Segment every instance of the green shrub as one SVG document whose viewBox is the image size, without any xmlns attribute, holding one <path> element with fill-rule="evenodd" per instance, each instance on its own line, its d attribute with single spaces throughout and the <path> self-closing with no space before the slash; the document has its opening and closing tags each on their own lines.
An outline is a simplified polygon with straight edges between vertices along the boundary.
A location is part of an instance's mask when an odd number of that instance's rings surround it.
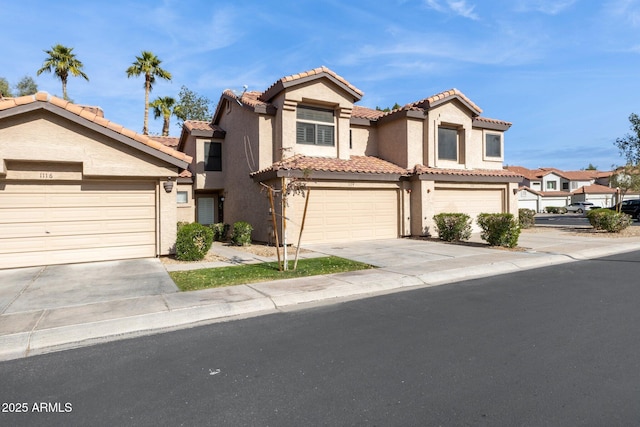
<svg viewBox="0 0 640 427">
<path fill-rule="evenodd" d="M 526 209 L 522 208 L 523 209 L 519 209 L 519 221 L 520 227 L 525 229 L 533 227 L 535 224 L 535 211 L 530 209 Z"/>
<path fill-rule="evenodd" d="M 178 231 L 184 226 L 190 223 L 186 222 L 187 221 L 180 221 L 178 222 L 177 223 L 177 229 Z"/>
<path fill-rule="evenodd" d="M 234 244 L 238 246 L 245 246 L 251 244 L 251 233 L 253 230 L 252 226 L 248 222 L 240 221 L 233 224 L 233 230 L 232 234 L 231 239 Z"/>
<path fill-rule="evenodd" d="M 462 213 L 441 213 L 434 216 L 435 226 L 438 233 L 439 239 L 450 242 L 453 241 L 459 241 L 468 240 L 471 236 L 471 219 L 469 215 Z"/>
<path fill-rule="evenodd" d="M 546 212 L 552 214 L 565 214 L 567 211 L 566 207 L 557 207 L 549 206 L 545 208 L 545 210 Z"/>
<path fill-rule="evenodd" d="M 633 220 L 630 216 L 624 213 L 619 213 L 613 210 L 607 209 L 594 209 L 587 211 L 587 217 L 591 225 L 597 230 L 603 230 L 609 232 L 617 233 L 623 230 L 632 224 Z"/>
<path fill-rule="evenodd" d="M 481 238 L 486 241 L 492 246 L 500 246 L 512 248 L 517 246 L 518 239 L 521 231 L 520 226 L 512 214 L 508 213 L 498 213 L 494 214 L 482 213 L 477 216 L 477 222 L 482 229 Z"/>
<path fill-rule="evenodd" d="M 213 231 L 214 235 L 214 241 L 222 241 L 226 240 L 230 228 L 230 224 L 220 223 L 214 223 L 216 224 L 211 224 L 210 226 Z"/>
<path fill-rule="evenodd" d="M 213 229 L 198 223 L 190 223 L 179 228 L 176 241 L 176 259 L 186 261 L 195 261 L 203 259 L 211 247 L 213 239 Z"/>
</svg>

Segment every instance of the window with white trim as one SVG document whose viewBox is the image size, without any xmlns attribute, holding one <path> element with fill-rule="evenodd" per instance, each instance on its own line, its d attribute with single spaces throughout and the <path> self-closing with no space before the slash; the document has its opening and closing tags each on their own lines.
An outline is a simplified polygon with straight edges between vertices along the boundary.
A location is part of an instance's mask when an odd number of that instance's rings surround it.
<svg viewBox="0 0 640 427">
<path fill-rule="evenodd" d="M 485 136 L 485 153 L 486 157 L 501 158 L 502 156 L 502 143 L 500 134 L 487 133 Z"/>
<path fill-rule="evenodd" d="M 300 144 L 318 145 L 325 146 L 335 146 L 335 118 L 334 111 L 315 107 L 303 106 L 297 106 L 296 142 Z"/>
<path fill-rule="evenodd" d="M 459 141 L 458 130 L 454 128 L 442 127 L 438 127 L 438 160 L 447 160 L 458 161 L 458 149 Z"/>
<path fill-rule="evenodd" d="M 555 181 L 547 181 L 546 185 L 546 189 L 549 190 L 556 190 L 557 188 L 557 182 Z"/>
</svg>

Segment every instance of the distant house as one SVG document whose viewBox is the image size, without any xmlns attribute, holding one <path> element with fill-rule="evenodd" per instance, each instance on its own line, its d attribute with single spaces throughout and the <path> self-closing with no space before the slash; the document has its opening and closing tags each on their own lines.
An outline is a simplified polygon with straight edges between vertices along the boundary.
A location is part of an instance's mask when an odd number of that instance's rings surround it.
<svg viewBox="0 0 640 427">
<path fill-rule="evenodd" d="M 592 202 L 595 206 L 610 207 L 615 203 L 616 190 L 608 187 L 611 171 L 584 170 L 578 171 L 564 171 L 554 168 L 547 168 L 529 169 L 519 166 L 509 166 L 505 168 L 522 176 L 518 191 L 518 202 L 519 208 L 533 209 L 537 212 L 544 212 L 547 207 L 562 207 L 575 202 L 585 201 Z"/>
</svg>

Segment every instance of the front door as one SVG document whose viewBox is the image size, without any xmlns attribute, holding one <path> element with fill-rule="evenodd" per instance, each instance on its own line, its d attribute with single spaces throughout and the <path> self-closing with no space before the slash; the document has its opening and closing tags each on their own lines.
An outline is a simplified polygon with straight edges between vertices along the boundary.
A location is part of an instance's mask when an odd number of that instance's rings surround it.
<svg viewBox="0 0 640 427">
<path fill-rule="evenodd" d="M 215 223 L 215 208 L 216 196 L 199 196 L 197 199 L 197 222 L 204 225 L 209 225 Z"/>
</svg>

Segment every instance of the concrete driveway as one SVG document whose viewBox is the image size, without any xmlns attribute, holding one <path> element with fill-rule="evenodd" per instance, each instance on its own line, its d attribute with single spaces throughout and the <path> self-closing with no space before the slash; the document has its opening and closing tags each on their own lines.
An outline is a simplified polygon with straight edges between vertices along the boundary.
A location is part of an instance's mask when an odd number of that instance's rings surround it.
<svg viewBox="0 0 640 427">
<path fill-rule="evenodd" d="M 170 293 L 179 291 L 158 258 L 129 260 L 37 267 L 16 269 L 0 270 L 0 314 L 6 314 L 97 303 L 115 300 Z"/>
<path fill-rule="evenodd" d="M 479 254 L 486 254 L 487 244 L 473 245 L 474 241 L 467 245 L 444 244 L 437 242 L 409 238 L 405 239 L 391 239 L 359 241 L 340 243 L 314 244 L 304 245 L 304 249 L 354 260 L 390 270 L 396 267 L 400 269 L 416 264 L 432 263 L 436 261 L 443 261 L 475 256 Z"/>
</svg>

